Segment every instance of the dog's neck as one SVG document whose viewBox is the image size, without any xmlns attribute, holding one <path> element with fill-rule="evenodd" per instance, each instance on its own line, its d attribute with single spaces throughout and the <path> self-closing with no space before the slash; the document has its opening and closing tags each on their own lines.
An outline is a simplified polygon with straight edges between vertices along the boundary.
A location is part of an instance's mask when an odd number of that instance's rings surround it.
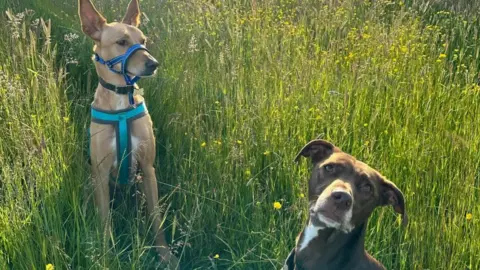
<svg viewBox="0 0 480 270">
<path fill-rule="evenodd" d="M 109 70 L 107 66 L 99 63 L 98 62 L 94 62 L 96 71 L 99 77 L 102 77 L 106 82 L 116 86 L 127 86 L 124 76 L 120 74 L 115 73 L 110 70 Z"/>
<path fill-rule="evenodd" d="M 360 225 L 355 227 L 351 232 L 347 233 L 331 228 L 316 227 L 309 221 L 308 225 L 301 233 L 297 242 L 295 258 L 299 269 L 312 269 L 313 266 L 324 265 L 326 269 L 349 269 L 350 263 L 354 263 L 366 255 L 364 247 L 364 241 L 367 221 Z"/>
<path fill-rule="evenodd" d="M 99 83 L 96 89 L 93 105 L 94 107 L 99 109 L 111 111 L 122 110 L 130 108 L 129 100 L 128 95 L 122 94 L 118 94 L 104 87 Z M 127 85 L 123 76 L 119 74 L 114 73 L 105 66 L 95 62 L 95 66 L 98 76 L 100 77 L 106 82 L 113 85 L 121 87 Z M 138 104 L 140 96 L 134 96 L 135 104 Z"/>
</svg>

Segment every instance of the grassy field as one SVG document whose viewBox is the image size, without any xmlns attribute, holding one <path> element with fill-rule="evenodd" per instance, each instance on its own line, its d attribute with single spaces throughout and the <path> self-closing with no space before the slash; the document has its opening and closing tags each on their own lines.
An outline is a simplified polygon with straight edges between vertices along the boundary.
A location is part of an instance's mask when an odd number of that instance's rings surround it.
<svg viewBox="0 0 480 270">
<path fill-rule="evenodd" d="M 399 225 L 399 219 L 390 208 L 376 210 L 369 223 L 366 248 L 389 269 L 480 269 L 480 88 L 477 84 L 480 59 L 478 5 L 465 1 L 359 1 L 278 0 L 206 1 L 142 0 L 143 22 L 141 28 L 150 39 L 149 48 L 161 63 L 158 76 L 141 81 L 153 120 L 158 144 L 156 168 L 166 216 L 167 236 L 185 269 L 279 269 L 306 220 L 306 186 L 309 170 L 307 161 L 296 165 L 292 162 L 297 151 L 308 141 L 317 137 L 325 138 L 379 170 L 404 191 L 410 223 L 405 229 Z M 119 204 L 113 214 L 118 245 L 108 250 L 103 248 L 91 194 L 89 166 L 86 161 L 86 127 L 89 120 L 89 107 L 97 81 L 91 60 L 92 42 L 81 33 L 74 0 L 6 0 L 0 7 L 0 269 L 44 269 L 48 263 L 60 269 L 156 269 L 151 237 L 143 232 L 147 222 L 128 199 Z M 111 20 L 122 18 L 128 1 L 98 0 L 94 4 Z M 274 209 L 273 202 L 281 202 L 282 209 Z"/>
</svg>

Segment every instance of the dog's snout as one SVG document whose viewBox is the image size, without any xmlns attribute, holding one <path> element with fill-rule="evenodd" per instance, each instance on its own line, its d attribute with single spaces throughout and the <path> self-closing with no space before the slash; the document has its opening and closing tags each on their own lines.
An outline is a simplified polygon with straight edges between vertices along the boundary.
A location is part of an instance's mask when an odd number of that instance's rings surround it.
<svg viewBox="0 0 480 270">
<path fill-rule="evenodd" d="M 331 192 L 331 196 L 335 205 L 340 209 L 345 210 L 349 208 L 352 204 L 353 200 L 352 196 L 348 193 L 344 191 L 338 190 Z"/>
<path fill-rule="evenodd" d="M 157 61 L 154 59 L 148 59 L 148 60 L 145 65 L 148 70 L 155 70 L 159 65 L 158 61 Z"/>
</svg>

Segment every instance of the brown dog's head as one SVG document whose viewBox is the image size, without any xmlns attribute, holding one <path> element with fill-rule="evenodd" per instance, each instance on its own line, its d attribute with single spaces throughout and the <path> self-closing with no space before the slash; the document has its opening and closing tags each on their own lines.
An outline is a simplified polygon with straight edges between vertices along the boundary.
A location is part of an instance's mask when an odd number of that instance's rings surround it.
<svg viewBox="0 0 480 270">
<path fill-rule="evenodd" d="M 121 23 L 113 22 L 108 24 L 105 18 L 98 12 L 89 0 L 79 0 L 79 14 L 83 32 L 92 39 L 95 43 L 94 51 L 102 58 L 106 60 L 125 54 L 129 47 L 135 44 L 140 44 L 145 45 L 146 39 L 142 31 L 137 28 L 140 22 L 140 13 L 138 0 L 132 0 L 129 5 L 126 14 Z M 150 76 L 154 74 L 158 66 L 158 61 L 145 50 L 138 50 L 128 60 L 126 69 L 129 74 L 133 76 Z M 102 77 L 109 76 L 119 76 L 116 74 L 108 71 L 107 67 L 103 65 L 97 65 L 97 70 Z M 120 70 L 120 63 L 112 67 L 117 70 Z"/>
<path fill-rule="evenodd" d="M 364 163 L 357 160 L 352 156 L 343 152 L 332 144 L 323 140 L 314 140 L 305 145 L 296 158 L 297 162 L 301 156 L 310 158 L 313 165 L 308 192 L 310 204 L 310 219 L 313 225 L 326 228 L 334 228 L 348 233 L 357 226 L 365 222 L 377 206 L 392 205 L 395 211 L 403 216 L 403 224 L 407 223 L 403 193 L 393 183 L 385 179 L 381 174 Z"/>
</svg>

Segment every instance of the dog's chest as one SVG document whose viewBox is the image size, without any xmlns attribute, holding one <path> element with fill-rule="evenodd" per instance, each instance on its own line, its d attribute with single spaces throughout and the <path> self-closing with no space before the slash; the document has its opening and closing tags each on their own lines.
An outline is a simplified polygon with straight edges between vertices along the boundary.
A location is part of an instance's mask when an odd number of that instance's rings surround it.
<svg viewBox="0 0 480 270">
<path fill-rule="evenodd" d="M 318 236 L 318 231 L 323 228 L 309 224 L 305 229 L 303 233 L 303 235 L 300 244 L 298 248 L 298 252 L 302 250 L 308 246 L 312 240 Z"/>
<path fill-rule="evenodd" d="M 115 110 L 123 110 L 129 107 L 129 102 L 127 98 L 123 98 L 124 97 L 120 98 L 117 98 L 116 101 L 116 106 Z"/>
</svg>

